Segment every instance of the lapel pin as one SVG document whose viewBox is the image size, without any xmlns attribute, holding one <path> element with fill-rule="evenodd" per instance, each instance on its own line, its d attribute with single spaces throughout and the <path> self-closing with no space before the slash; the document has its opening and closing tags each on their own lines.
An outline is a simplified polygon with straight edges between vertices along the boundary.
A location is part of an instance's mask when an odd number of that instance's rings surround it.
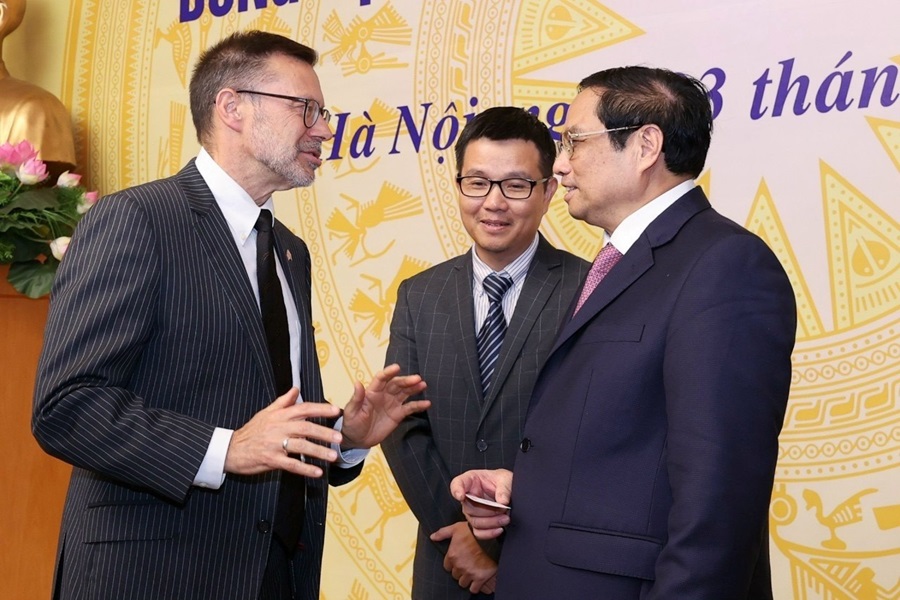
<svg viewBox="0 0 900 600">
<path fill-rule="evenodd" d="M 289 262 L 292 261 L 292 255 L 290 250 L 288 249 L 286 252 L 286 257 Z"/>
</svg>

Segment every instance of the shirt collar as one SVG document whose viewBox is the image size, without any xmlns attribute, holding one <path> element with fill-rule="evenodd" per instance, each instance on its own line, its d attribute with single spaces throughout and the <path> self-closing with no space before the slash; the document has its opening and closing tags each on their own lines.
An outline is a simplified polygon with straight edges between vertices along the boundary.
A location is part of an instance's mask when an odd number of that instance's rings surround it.
<svg viewBox="0 0 900 600">
<path fill-rule="evenodd" d="M 536 253 L 539 237 L 537 233 L 530 246 L 519 256 L 498 273 L 505 273 L 510 277 L 514 285 L 519 284 L 526 277 L 531 261 Z M 494 271 L 479 258 L 473 245 L 471 253 L 473 262 L 473 271 L 476 287 L 480 288 L 485 277 Z"/>
<path fill-rule="evenodd" d="M 246 242 L 250 235 L 260 214 L 261 209 L 267 209 L 273 212 L 274 218 L 274 204 L 271 195 L 262 207 L 258 206 L 244 189 L 223 169 L 218 165 L 205 149 L 201 147 L 195 162 L 195 166 L 211 191 L 229 226 L 236 239 L 242 244 Z"/>
<path fill-rule="evenodd" d="M 652 200 L 624 219 L 611 236 L 604 234 L 604 242 L 611 242 L 621 254 L 625 254 L 651 223 L 677 200 L 696 186 L 695 180 L 688 180 L 679 184 Z"/>
</svg>

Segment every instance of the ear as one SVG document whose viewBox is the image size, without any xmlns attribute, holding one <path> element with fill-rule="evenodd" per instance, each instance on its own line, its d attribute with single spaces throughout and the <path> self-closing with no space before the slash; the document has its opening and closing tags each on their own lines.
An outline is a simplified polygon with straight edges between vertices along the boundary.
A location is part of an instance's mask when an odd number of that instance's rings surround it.
<svg viewBox="0 0 900 600">
<path fill-rule="evenodd" d="M 656 164 L 660 159 L 663 152 L 664 135 L 660 128 L 654 124 L 649 124 L 641 127 L 632 138 L 636 138 L 636 150 L 638 163 L 645 169 L 649 168 Z"/>
<path fill-rule="evenodd" d="M 217 120 L 230 129 L 236 131 L 241 131 L 245 124 L 245 118 L 246 104 L 239 95 L 233 89 L 227 88 L 223 88 L 216 95 L 214 112 Z"/>
<path fill-rule="evenodd" d="M 559 183 L 556 177 L 552 177 L 544 183 L 544 192 L 542 198 L 543 205 L 543 210 L 542 214 L 546 214 L 549 208 L 550 201 L 558 188 Z"/>
</svg>

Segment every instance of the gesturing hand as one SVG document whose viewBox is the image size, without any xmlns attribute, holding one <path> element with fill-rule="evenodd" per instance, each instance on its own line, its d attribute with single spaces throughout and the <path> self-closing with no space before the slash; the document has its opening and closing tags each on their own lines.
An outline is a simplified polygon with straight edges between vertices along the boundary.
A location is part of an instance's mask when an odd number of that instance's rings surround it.
<svg viewBox="0 0 900 600">
<path fill-rule="evenodd" d="M 344 440 L 342 444 L 342 448 L 369 448 L 381 442 L 403 419 L 412 414 L 423 411 L 431 405 L 430 401 L 424 400 L 405 402 L 409 397 L 423 391 L 426 385 L 419 375 L 399 376 L 400 366 L 395 364 L 386 367 L 376 375 L 365 389 L 360 382 L 355 382 L 353 396 L 344 409 L 342 432 Z"/>
<path fill-rule="evenodd" d="M 287 393 L 279 397 L 270 405 L 257 413 L 242 427 L 234 432 L 225 458 L 225 472 L 249 475 L 277 469 L 288 471 L 305 477 L 321 477 L 322 469 L 287 454 L 301 454 L 332 462 L 337 458 L 336 451 L 309 440 L 317 440 L 328 444 L 341 442 L 342 437 L 340 433 L 307 420 L 315 417 L 334 418 L 340 413 L 339 409 L 327 403 L 297 402 L 299 391 L 293 387 Z M 288 440 L 287 448 L 283 447 L 284 440 Z"/>
</svg>

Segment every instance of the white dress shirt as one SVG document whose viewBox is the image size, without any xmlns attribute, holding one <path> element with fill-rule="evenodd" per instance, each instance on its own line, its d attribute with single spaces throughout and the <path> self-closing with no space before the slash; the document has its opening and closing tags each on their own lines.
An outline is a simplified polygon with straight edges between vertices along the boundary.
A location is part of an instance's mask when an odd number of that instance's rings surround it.
<svg viewBox="0 0 900 600">
<path fill-rule="evenodd" d="M 255 225 L 262 208 L 274 213 L 274 204 L 271 196 L 260 208 L 239 184 L 232 179 L 212 158 L 202 147 L 194 164 L 212 193 L 216 202 L 223 214 L 235 241 L 257 301 L 259 304 L 256 251 L 256 234 Z M 224 465 L 233 430 L 216 427 L 207 451 L 193 482 L 198 487 L 218 489 L 225 480 Z M 298 312 L 280 263 L 276 259 L 276 270 L 281 284 L 289 327 L 292 382 L 294 387 L 300 387 L 300 325 Z M 359 463 L 366 457 L 368 450 L 350 450 L 341 452 L 338 444 L 332 446 L 339 453 L 338 466 L 349 467 Z M 334 428 L 340 432 L 342 423 L 340 418 Z"/>
</svg>

